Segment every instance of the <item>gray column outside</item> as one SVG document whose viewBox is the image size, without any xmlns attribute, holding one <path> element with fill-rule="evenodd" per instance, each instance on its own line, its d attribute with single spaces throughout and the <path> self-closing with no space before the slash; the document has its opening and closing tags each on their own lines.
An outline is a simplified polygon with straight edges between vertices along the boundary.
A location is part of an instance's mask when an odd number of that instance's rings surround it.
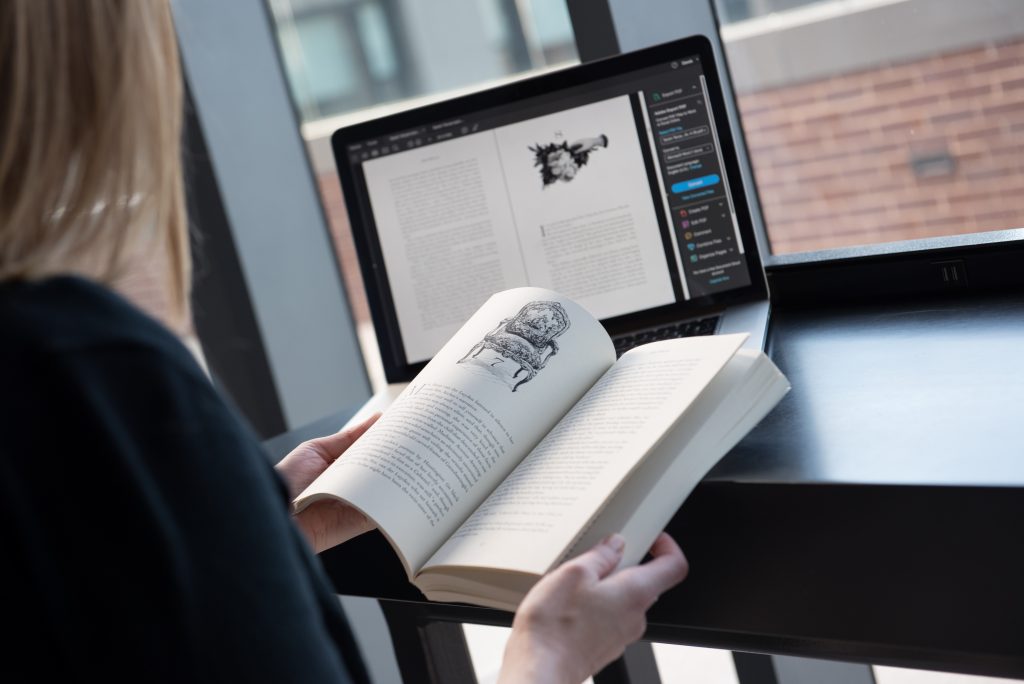
<svg viewBox="0 0 1024 684">
<path fill-rule="evenodd" d="M 331 413 L 355 407 L 370 396 L 370 387 L 326 222 L 279 59 L 267 9 L 263 0 L 172 0 L 185 76 L 191 89 L 197 119 L 205 137 L 212 166 L 287 428 L 294 429 Z"/>
</svg>

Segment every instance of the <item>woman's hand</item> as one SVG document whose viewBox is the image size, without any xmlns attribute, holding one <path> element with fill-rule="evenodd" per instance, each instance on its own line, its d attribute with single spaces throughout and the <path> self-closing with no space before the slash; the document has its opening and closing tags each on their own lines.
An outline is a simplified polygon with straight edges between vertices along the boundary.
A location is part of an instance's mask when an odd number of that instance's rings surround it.
<svg viewBox="0 0 1024 684">
<path fill-rule="evenodd" d="M 624 542 L 621 536 L 613 535 L 587 552 L 557 568 L 535 585 L 525 598 L 516 615 L 506 650 L 500 678 L 502 684 L 518 682 L 581 682 L 621 655 L 627 645 L 640 638 L 646 627 L 645 613 L 663 592 L 682 581 L 688 572 L 688 564 L 677 544 L 663 532 L 649 551 L 653 557 L 649 562 L 611 574 L 621 560 Z"/>
<path fill-rule="evenodd" d="M 380 417 L 379 412 L 358 425 L 331 435 L 302 443 L 277 464 L 276 469 L 287 485 L 290 497 L 294 499 L 363 434 Z M 352 507 L 335 500 L 320 500 L 292 517 L 317 553 L 341 543 L 376 527 L 362 513 Z"/>
</svg>

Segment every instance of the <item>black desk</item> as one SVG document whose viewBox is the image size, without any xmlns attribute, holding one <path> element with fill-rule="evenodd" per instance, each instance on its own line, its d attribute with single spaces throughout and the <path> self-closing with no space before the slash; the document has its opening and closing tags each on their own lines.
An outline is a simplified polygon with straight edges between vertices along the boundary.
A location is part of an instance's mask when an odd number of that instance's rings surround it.
<svg viewBox="0 0 1024 684">
<path fill-rule="evenodd" d="M 647 639 L 736 650 L 1024 677 L 1024 301 L 1019 297 L 935 300 L 837 310 L 774 310 L 769 352 L 794 385 L 791 393 L 698 487 L 668 527 L 691 559 L 691 576 L 651 609 Z M 382 537 L 375 532 L 323 555 L 339 593 L 397 601 L 424 602 Z M 423 612 L 438 619 L 508 625 L 508 614 L 484 609 L 426 603 Z"/>
</svg>

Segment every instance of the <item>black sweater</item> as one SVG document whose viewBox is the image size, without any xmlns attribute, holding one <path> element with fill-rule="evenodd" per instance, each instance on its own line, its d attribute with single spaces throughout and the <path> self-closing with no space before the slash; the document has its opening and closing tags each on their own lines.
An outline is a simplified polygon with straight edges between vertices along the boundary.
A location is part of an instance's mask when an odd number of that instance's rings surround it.
<svg viewBox="0 0 1024 684">
<path fill-rule="evenodd" d="M 318 563 L 288 515 L 286 491 L 254 435 L 222 400 L 190 354 L 170 332 L 113 293 L 82 278 L 60 277 L 33 284 L 0 283 L 0 536 L 3 551 L 2 618 L 11 637 L 0 641 L 0 680 L 83 680 L 89 672 L 111 680 L 332 682 L 366 679 L 338 603 Z"/>
</svg>

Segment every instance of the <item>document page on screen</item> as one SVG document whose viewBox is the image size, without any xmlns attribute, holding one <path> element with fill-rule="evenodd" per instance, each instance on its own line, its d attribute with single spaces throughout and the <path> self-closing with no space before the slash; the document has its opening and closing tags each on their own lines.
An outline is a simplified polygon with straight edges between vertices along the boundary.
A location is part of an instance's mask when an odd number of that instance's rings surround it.
<svg viewBox="0 0 1024 684">
<path fill-rule="evenodd" d="M 675 302 L 630 95 L 622 95 L 364 162 L 363 169 L 407 359 L 429 359 L 493 292 L 524 285 L 552 288 L 572 298 L 600 319 Z"/>
</svg>

